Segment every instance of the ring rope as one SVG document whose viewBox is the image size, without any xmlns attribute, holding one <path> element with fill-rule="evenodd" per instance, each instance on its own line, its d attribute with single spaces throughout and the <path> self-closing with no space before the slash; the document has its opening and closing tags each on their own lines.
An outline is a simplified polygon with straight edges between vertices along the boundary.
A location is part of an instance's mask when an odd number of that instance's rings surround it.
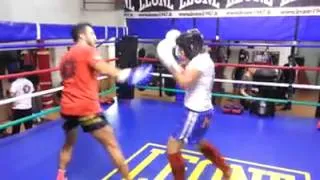
<svg viewBox="0 0 320 180">
<path fill-rule="evenodd" d="M 250 46 L 261 47 L 290 47 L 309 48 L 319 48 L 320 46 L 320 44 L 316 44 L 298 43 L 295 41 L 292 43 L 259 43 L 257 42 L 243 43 L 217 42 L 213 42 L 206 40 L 204 43 L 205 45 L 210 46 L 227 46 L 246 47 Z M 162 40 L 160 39 L 139 39 L 139 43 L 150 44 L 154 44 Z"/>
<path fill-rule="evenodd" d="M 243 64 L 225 63 L 215 63 L 216 66 L 222 66 L 233 67 L 237 67 L 260 68 L 271 69 L 275 69 L 298 70 L 318 71 L 320 71 L 320 67 L 300 66 L 294 66 L 290 67 L 286 66 L 280 66 L 266 65 L 262 65 L 256 64 L 258 65 L 248 64 Z"/>
<path fill-rule="evenodd" d="M 6 123 L 0 125 L 0 130 L 2 130 L 12 126 L 20 124 L 25 122 L 30 121 L 36 118 L 50 114 L 61 111 L 60 110 L 60 106 L 59 106 L 48 109 L 44 110 L 43 110 L 37 113 L 12 121 L 10 121 Z M 116 91 L 117 87 L 113 86 L 113 87 L 107 90 L 100 92 L 99 95 L 102 96 L 112 93 L 115 91 Z"/>
<path fill-rule="evenodd" d="M 281 83 L 265 82 L 247 81 L 238 80 L 222 79 L 214 79 L 215 82 L 230 83 L 240 84 L 257 85 L 263 86 L 280 87 L 287 87 L 291 86 L 294 88 L 301 89 L 305 89 L 320 90 L 320 86 L 315 85 L 299 84 L 295 84 Z M 169 77 L 171 78 L 174 77 L 170 74 L 163 74 L 160 76 L 165 77 Z M 158 73 L 150 73 L 154 76 L 159 76 L 161 75 Z"/>
<path fill-rule="evenodd" d="M 32 97 L 40 96 L 48 94 L 51 94 L 55 92 L 61 91 L 64 88 L 61 86 L 59 87 L 47 90 L 41 91 L 35 93 L 23 95 L 11 98 L 10 98 L 0 101 L 0 105 L 3 105 L 11 103 L 16 101 L 19 100 Z M 223 79 L 217 79 L 213 80 L 216 82 L 229 83 L 243 84 L 254 85 L 266 86 L 277 87 L 289 87 L 290 85 L 291 84 L 283 83 L 278 83 L 264 82 L 244 81 L 235 80 Z M 292 84 L 293 89 L 294 88 L 301 89 L 305 89 L 320 90 L 320 86 L 314 85 L 294 84 Z M 97 78 L 98 80 L 107 79 L 107 76 L 101 76 Z M 162 77 L 170 77 L 172 78 L 173 76 L 169 74 L 162 74 Z M 159 73 L 150 73 L 155 76 L 159 76 Z"/>
<path fill-rule="evenodd" d="M 269 98 L 249 97 L 237 95 L 224 94 L 218 93 L 212 93 L 212 96 L 219 97 L 224 97 L 236 99 L 242 99 L 253 100 L 270 102 L 279 103 L 286 103 L 290 102 L 293 104 L 297 105 L 316 106 L 320 106 L 320 103 L 311 102 L 307 101 L 302 101 L 288 100 Z M 42 116 L 56 112 L 60 111 L 60 106 L 52 108 L 48 109 L 47 109 L 35 114 L 18 119 L 17 120 L 8 122 L 4 124 L 0 125 L 0 130 L 6 129 L 7 128 L 24 122 L 29 121 Z M 160 89 L 164 91 L 180 93 L 185 93 L 185 91 L 180 89 L 164 88 L 162 88 L 154 86 L 135 86 L 138 88 L 142 88 L 152 90 L 160 90 Z M 103 95 L 109 94 L 113 92 L 118 88 L 114 86 L 110 89 L 102 92 L 98 95 L 104 96 Z"/>
<path fill-rule="evenodd" d="M 47 73 L 57 71 L 59 71 L 59 67 L 53 67 L 55 68 L 51 68 L 39 70 L 30 71 L 28 72 L 16 73 L 5 75 L 0 75 L 0 80 L 7 79 L 22 77 L 23 77 L 27 76 L 32 75 Z M 104 61 L 109 62 L 118 60 L 118 58 L 113 58 L 109 59 L 104 59 Z"/>
<path fill-rule="evenodd" d="M 41 96 L 46 94 L 50 94 L 61 90 L 64 88 L 61 86 L 59 87 L 54 88 L 47 90 L 41 91 L 30 94 L 26 94 L 15 97 L 5 99 L 0 101 L 0 105 L 3 105 L 8 104 L 14 102 L 18 100 L 22 100 L 23 99 L 37 96 Z"/>
<path fill-rule="evenodd" d="M 15 97 L 5 99 L 0 101 L 0 106 L 3 105 L 8 104 L 14 102 L 18 100 L 21 100 L 26 98 L 30 98 L 30 97 L 32 98 L 38 96 L 42 96 L 47 94 L 51 94 L 62 90 L 63 88 L 63 86 L 61 86 L 47 90 L 37 92 L 30 94 L 26 94 Z M 101 76 L 97 78 L 99 80 L 106 79 L 109 77 L 105 76 Z"/>
<path fill-rule="evenodd" d="M 258 65 L 250 64 L 243 64 L 225 63 L 215 63 L 215 67 L 225 66 L 228 67 L 238 67 L 257 68 L 274 69 L 298 70 L 303 70 L 316 71 L 320 71 L 320 67 L 302 66 L 293 66 L 295 67 L 281 66 L 266 65 L 256 64 Z M 144 58 L 138 58 L 142 61 L 147 62 L 159 62 L 159 60 L 155 58 L 154 58 L 142 57 Z"/>
<path fill-rule="evenodd" d="M 302 66 L 291 67 L 279 66 L 259 65 L 238 64 L 222 63 L 215 63 L 216 68 L 217 67 L 219 66 L 236 67 L 247 67 L 260 68 L 279 69 L 286 69 L 305 70 L 316 71 L 320 71 L 320 67 L 310 67 L 306 66 L 300 67 Z M 14 78 L 23 77 L 31 75 L 47 73 L 57 71 L 59 71 L 59 67 L 54 67 L 56 68 L 52 68 L 40 70 L 36 70 L 29 72 L 16 73 L 7 75 L 0 75 L 0 80 Z M 147 62 L 159 62 L 159 60 L 155 58 L 149 58 L 143 57 L 145 58 L 138 58 L 142 61 Z M 111 59 L 107 59 L 105 60 L 106 62 L 115 61 L 119 59 L 117 58 L 112 58 Z"/>
<path fill-rule="evenodd" d="M 58 71 L 59 69 L 57 66 L 56 68 L 52 68 L 40 70 L 31 71 L 29 72 L 15 73 L 7 75 L 0 75 L 0 80 L 7 79 L 22 77 L 23 77 L 31 75 L 40 74 L 47 73 L 55 71 Z"/>
<path fill-rule="evenodd" d="M 238 64 L 223 63 L 215 63 L 216 67 L 220 66 L 235 67 L 245 67 L 260 68 L 279 69 L 286 69 L 305 70 L 316 71 L 320 71 L 320 67 L 316 67 L 300 66 L 291 67 L 279 66 L 259 65 Z M 59 66 L 54 68 L 45 69 L 41 70 L 37 70 L 29 72 L 16 73 L 7 75 L 0 75 L 0 80 L 14 78 L 22 77 L 31 75 L 40 74 L 57 71 L 59 70 Z M 147 62 L 159 62 L 159 60 L 155 58 L 149 58 L 143 57 L 145 58 L 138 58 L 142 61 Z M 118 60 L 118 58 L 114 58 L 105 60 L 107 62 L 114 61 Z"/>
<path fill-rule="evenodd" d="M 293 104 L 297 105 L 314 106 L 320 106 L 320 103 L 312 102 L 308 101 L 304 101 L 286 100 L 282 99 L 268 98 L 254 97 L 250 96 L 250 97 L 238 95 L 225 94 L 217 93 L 212 93 L 212 96 L 219 97 L 224 97 L 236 99 L 240 99 L 253 100 L 270 102 L 279 103 L 286 103 L 290 102 Z M 164 91 L 171 92 L 181 93 L 185 93 L 185 91 L 180 89 L 164 88 L 162 88 L 154 86 L 137 86 L 137 88 L 139 88 L 151 90 L 160 90 L 160 89 Z"/>
</svg>

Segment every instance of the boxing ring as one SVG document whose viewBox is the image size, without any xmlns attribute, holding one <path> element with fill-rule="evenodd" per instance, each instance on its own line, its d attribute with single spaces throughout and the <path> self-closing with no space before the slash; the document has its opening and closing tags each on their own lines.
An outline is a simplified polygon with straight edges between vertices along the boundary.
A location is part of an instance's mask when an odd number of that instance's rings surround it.
<svg viewBox="0 0 320 180">
<path fill-rule="evenodd" d="M 320 158 L 317 154 L 320 150 L 320 133 L 315 129 L 316 119 L 277 114 L 273 117 L 261 117 L 245 112 L 240 115 L 225 114 L 220 106 L 215 107 L 214 121 L 206 137 L 218 147 L 232 167 L 232 180 L 263 180 L 267 179 L 306 180 L 315 180 L 320 179 L 320 170 L 318 164 Z M 113 127 L 122 149 L 129 165 L 131 175 L 136 179 L 172 179 L 165 152 L 168 135 L 175 129 L 175 121 L 182 115 L 184 108 L 180 101 L 172 102 L 142 98 L 136 98 L 132 100 L 115 99 L 115 103 L 111 105 L 103 105 L 105 115 Z M 17 179 L 55 179 L 58 165 L 58 155 L 64 139 L 62 128 L 62 118 L 54 121 L 45 123 L 17 135 L 0 139 L 0 166 L 2 174 L 0 178 L 6 180 Z M 86 134 L 79 128 L 79 133 L 72 160 L 68 168 L 67 174 L 69 180 L 106 179 L 121 179 L 109 157 L 104 150 L 90 135 Z M 220 180 L 222 175 L 221 171 L 212 167 L 210 163 L 193 148 L 188 146 L 182 151 L 187 165 L 187 176 L 191 179 L 209 179 Z M 59 111 L 59 107 L 53 107 L 27 117 L 0 125 L 1 130 L 17 124 Z M 51 47 L 72 45 L 68 43 L 50 43 L 39 44 L 1 45 L 1 49 Z M 250 98 L 256 100 L 262 100 L 280 103 L 292 102 L 293 104 L 311 106 L 320 106 L 317 102 L 282 100 L 267 98 Z M 45 70 L 37 70 L 32 72 L 0 76 L 0 79 L 5 79 L 33 74 L 47 73 L 59 70 L 55 67 Z M 150 91 L 169 91 L 182 94 L 183 90 L 161 87 L 139 86 Z M 60 91 L 63 87 L 39 91 L 29 96 L 33 97 L 40 96 Z M 258 82 L 248 82 L 223 79 L 216 79 L 217 82 L 230 83 L 244 83 L 262 85 Z M 294 88 L 319 90 L 320 86 L 294 84 Z M 213 96 L 240 99 L 247 98 L 241 96 L 213 93 Z M 24 97 L 18 97 L 1 100 L 0 105 L 4 105 Z M 115 92 L 118 87 L 114 87 L 101 92 L 101 96 Z M 319 68 L 307 67 L 299 67 L 299 70 L 319 71 Z M 286 87 L 291 84 L 262 83 L 268 87 L 276 85 Z M 103 39 L 108 39 L 111 29 L 104 27 L 109 32 L 105 30 Z M 219 63 L 215 66 L 249 66 Z M 139 59 L 146 62 L 157 61 L 156 59 Z M 118 36 L 120 28 L 116 28 L 116 33 L 110 36 Z M 64 28 L 50 32 L 66 32 Z M 299 44 L 298 46 L 319 47 L 314 45 L 305 45 Z M 280 68 L 282 67 L 261 66 L 265 68 Z M 165 77 L 171 77 L 171 74 L 161 74 Z M 100 43 L 111 43 L 101 39 Z M 108 78 L 103 76 L 98 79 Z M 58 39 L 60 35 L 53 37 Z M 160 74 L 154 73 L 154 77 Z M 108 59 L 112 61 L 117 59 Z"/>
<path fill-rule="evenodd" d="M 262 119 L 245 113 L 241 116 L 224 114 L 218 107 L 215 114 L 215 120 L 206 137 L 216 144 L 233 168 L 233 176 L 244 179 L 268 179 L 272 177 L 276 179 L 280 177 L 290 179 L 307 180 L 320 178 L 318 163 L 320 159 L 318 155 L 320 147 L 317 141 L 320 137 L 320 133 L 314 130 L 315 121 L 311 118 L 303 118 L 288 116 L 277 116 L 273 118 Z M 165 148 L 167 137 L 175 127 L 172 122 L 184 111 L 180 103 L 176 103 L 142 99 L 120 100 L 109 106 L 104 106 L 106 116 L 114 128 L 118 139 L 125 156 L 129 162 L 129 166 L 136 179 L 172 179 L 170 172 L 166 167 L 167 163 Z M 59 152 L 63 142 L 62 119 L 38 126 L 16 136 L 0 140 L 0 148 L 2 179 L 45 179 L 55 179 Z M 83 180 L 88 179 L 120 179 L 119 175 L 113 171 L 114 167 L 104 149 L 91 137 L 80 130 L 73 157 L 68 170 L 69 179 Z M 184 153 L 188 169 L 187 174 L 190 179 L 220 179 L 221 174 L 215 169 L 192 147 L 186 147 Z"/>
</svg>

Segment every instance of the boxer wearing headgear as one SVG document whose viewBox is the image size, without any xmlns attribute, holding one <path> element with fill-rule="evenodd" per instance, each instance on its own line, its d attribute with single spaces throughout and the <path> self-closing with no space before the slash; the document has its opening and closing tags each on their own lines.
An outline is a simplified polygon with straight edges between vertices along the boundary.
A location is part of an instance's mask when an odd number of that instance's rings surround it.
<svg viewBox="0 0 320 180">
<path fill-rule="evenodd" d="M 177 83 L 186 91 L 184 102 L 185 110 L 185 114 L 177 125 L 176 129 L 169 138 L 167 147 L 168 159 L 170 165 L 175 179 L 178 180 L 185 179 L 185 165 L 181 154 L 181 150 L 184 145 L 196 145 L 202 153 L 208 159 L 221 170 L 223 171 L 225 179 L 229 179 L 231 175 L 231 171 L 229 166 L 219 152 L 214 146 L 204 139 L 204 136 L 209 127 L 213 117 L 213 106 L 211 100 L 211 92 L 215 75 L 214 68 L 214 64 L 210 56 L 205 50 L 203 46 L 204 42 L 201 33 L 197 30 L 193 29 L 183 33 L 181 33 L 176 30 L 172 30 L 168 32 L 166 38 L 159 43 L 157 47 L 157 52 L 161 62 L 172 74 Z M 175 58 L 176 56 L 181 60 L 187 62 L 185 68 L 181 67 Z"/>
</svg>

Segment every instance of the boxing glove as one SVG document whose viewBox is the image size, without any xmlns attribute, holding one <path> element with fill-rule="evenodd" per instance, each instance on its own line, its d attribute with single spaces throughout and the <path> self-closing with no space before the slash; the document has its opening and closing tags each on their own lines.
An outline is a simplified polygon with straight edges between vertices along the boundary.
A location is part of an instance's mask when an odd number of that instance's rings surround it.
<svg viewBox="0 0 320 180">
<path fill-rule="evenodd" d="M 173 29 L 171 30 L 169 30 L 166 34 L 165 39 L 167 39 L 175 42 L 177 38 L 181 35 L 181 32 L 177 30 Z"/>
<path fill-rule="evenodd" d="M 157 46 L 157 53 L 160 61 L 172 74 L 172 71 L 179 72 L 183 71 L 182 70 L 182 67 L 180 66 L 175 58 L 174 53 L 176 45 L 175 40 L 174 38 L 167 38 L 162 40 L 161 40 Z"/>
<path fill-rule="evenodd" d="M 122 83 L 127 83 L 130 85 L 138 85 L 146 84 L 150 81 L 152 76 L 151 72 L 153 71 L 153 66 L 149 64 L 144 64 L 140 66 L 135 68 L 129 68 L 121 70 L 117 78 L 117 82 Z"/>
</svg>

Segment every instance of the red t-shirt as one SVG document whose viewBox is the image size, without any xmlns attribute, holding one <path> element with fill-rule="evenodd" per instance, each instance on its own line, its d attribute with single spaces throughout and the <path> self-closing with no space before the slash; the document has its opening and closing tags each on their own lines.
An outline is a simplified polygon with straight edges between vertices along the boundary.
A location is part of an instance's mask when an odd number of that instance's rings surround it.
<svg viewBox="0 0 320 180">
<path fill-rule="evenodd" d="M 98 61 L 94 58 L 97 54 L 96 48 L 85 45 L 75 45 L 63 56 L 60 65 L 60 71 L 63 82 L 64 89 L 62 91 L 61 104 L 61 113 L 66 115 L 83 116 L 92 115 L 101 112 L 101 108 L 99 102 L 98 85 L 97 74 L 93 68 L 93 65 Z"/>
</svg>

